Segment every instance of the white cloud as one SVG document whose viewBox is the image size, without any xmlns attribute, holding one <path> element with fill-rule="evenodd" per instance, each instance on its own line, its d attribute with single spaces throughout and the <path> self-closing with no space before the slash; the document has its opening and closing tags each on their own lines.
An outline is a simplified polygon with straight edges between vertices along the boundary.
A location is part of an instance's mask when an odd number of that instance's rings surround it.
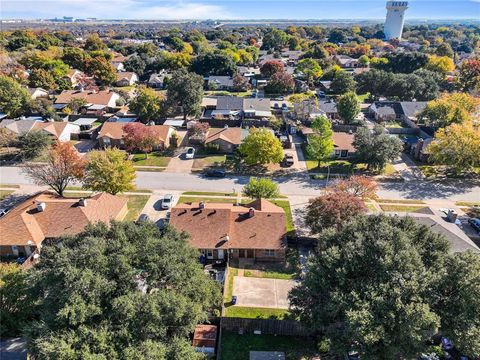
<svg viewBox="0 0 480 360">
<path fill-rule="evenodd" d="M 49 18 L 65 16 L 84 17 L 95 17 L 105 19 L 156 19 L 161 20 L 184 19 L 205 19 L 234 18 L 223 6 L 203 3 L 199 2 L 163 0 L 150 1 L 144 0 L 46 0 L 42 1 L 24 0 L 2 0 L 2 18 L 22 17 L 37 18 Z"/>
</svg>

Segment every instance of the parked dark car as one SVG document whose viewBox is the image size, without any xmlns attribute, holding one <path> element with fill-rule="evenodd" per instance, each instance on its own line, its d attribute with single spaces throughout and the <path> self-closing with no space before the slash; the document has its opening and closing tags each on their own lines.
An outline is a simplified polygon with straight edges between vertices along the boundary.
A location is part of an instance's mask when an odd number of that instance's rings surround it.
<svg viewBox="0 0 480 360">
<path fill-rule="evenodd" d="M 284 166 L 289 167 L 293 165 L 294 164 L 294 160 L 293 155 L 289 154 L 285 154 L 283 159 L 282 162 Z"/>
<path fill-rule="evenodd" d="M 210 177 L 215 177 L 222 178 L 226 176 L 226 174 L 225 170 L 221 169 L 207 169 L 205 173 L 205 176 Z"/>
<path fill-rule="evenodd" d="M 479 234 L 480 232 L 480 219 L 476 218 L 470 218 L 468 221 L 472 228 L 474 228 Z"/>
</svg>

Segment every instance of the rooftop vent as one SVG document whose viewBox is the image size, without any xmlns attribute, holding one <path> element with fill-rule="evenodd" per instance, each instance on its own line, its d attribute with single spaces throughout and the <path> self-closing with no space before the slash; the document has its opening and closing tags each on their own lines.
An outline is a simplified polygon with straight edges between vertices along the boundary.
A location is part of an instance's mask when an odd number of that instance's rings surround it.
<svg viewBox="0 0 480 360">
<path fill-rule="evenodd" d="M 205 202 L 201 201 L 200 203 L 199 201 L 199 207 L 200 209 L 204 209 L 205 207 Z"/>
<path fill-rule="evenodd" d="M 87 200 L 84 198 L 80 198 L 78 202 L 78 205 L 84 207 L 88 206 L 87 205 Z"/>
<path fill-rule="evenodd" d="M 250 209 L 249 207 L 249 211 L 248 214 L 249 218 L 252 218 L 255 214 L 255 210 L 252 206 Z"/>
<path fill-rule="evenodd" d="M 46 206 L 45 202 L 39 202 L 38 204 L 37 202 L 36 208 L 38 212 L 43 212 L 45 210 Z"/>
</svg>

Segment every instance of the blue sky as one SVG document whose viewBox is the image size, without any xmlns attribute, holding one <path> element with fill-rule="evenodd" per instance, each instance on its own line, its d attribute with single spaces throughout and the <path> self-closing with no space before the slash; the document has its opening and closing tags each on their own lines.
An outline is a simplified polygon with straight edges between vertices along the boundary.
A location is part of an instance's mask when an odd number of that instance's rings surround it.
<svg viewBox="0 0 480 360">
<path fill-rule="evenodd" d="M 385 15 L 385 1 L 380 0 L 262 0 L 109 0 L 0 0 L 0 18 L 49 18 L 65 16 L 84 17 L 95 17 L 105 19 L 240 19 L 383 19 Z M 411 0 L 406 19 L 480 19 L 480 0 Z"/>
</svg>

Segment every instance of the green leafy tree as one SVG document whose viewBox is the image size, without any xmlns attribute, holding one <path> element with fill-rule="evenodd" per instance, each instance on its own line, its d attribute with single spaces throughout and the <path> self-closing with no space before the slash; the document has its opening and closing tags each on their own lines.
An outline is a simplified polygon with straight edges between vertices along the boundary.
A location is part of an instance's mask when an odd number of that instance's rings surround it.
<svg viewBox="0 0 480 360">
<path fill-rule="evenodd" d="M 47 71 L 43 69 L 33 69 L 30 74 L 29 79 L 29 86 L 33 88 L 37 88 L 38 87 L 42 88 L 46 90 L 53 90 L 57 88 L 57 83 L 56 85 L 55 79 L 52 74 Z"/>
<path fill-rule="evenodd" d="M 71 68 L 76 69 L 83 71 L 85 70 L 87 62 L 90 57 L 88 53 L 84 51 L 80 48 L 70 47 L 65 47 L 63 51 L 62 59 L 64 63 L 68 64 Z"/>
<path fill-rule="evenodd" d="M 312 259 L 304 281 L 290 292 L 291 311 L 314 331 L 322 333 L 331 343 L 331 350 L 340 355 L 353 349 L 359 352 L 361 357 L 372 360 L 413 358 L 426 349 L 426 342 L 435 332 L 441 320 L 431 307 L 432 297 L 431 289 L 448 251 L 448 241 L 442 236 L 432 232 L 428 227 L 417 224 L 409 217 L 374 216 L 359 216 L 346 223 L 339 232 L 332 229 L 322 232 L 318 239 L 318 252 Z"/>
<path fill-rule="evenodd" d="M 252 129 L 249 134 L 242 143 L 239 148 L 240 153 L 244 156 L 246 163 L 250 165 L 256 164 L 260 164 L 262 165 L 272 163 L 279 163 L 283 158 L 283 150 L 281 142 L 268 129 Z"/>
<path fill-rule="evenodd" d="M 480 258 L 477 254 L 469 251 L 464 253 L 457 253 L 447 258 L 444 275 L 440 281 L 438 290 L 440 295 L 438 303 L 435 306 L 437 312 L 441 314 L 441 332 L 454 342 L 455 346 L 464 354 L 472 358 L 480 354 L 480 344 L 478 340 L 480 335 Z"/>
<path fill-rule="evenodd" d="M 435 134 L 434 141 L 428 146 L 429 158 L 435 165 L 446 165 L 459 174 L 463 172 L 467 173 L 480 166 L 480 128 L 474 126 L 470 123 L 466 122 L 462 124 L 452 124 L 445 128 L 439 129 Z"/>
<path fill-rule="evenodd" d="M 236 65 L 232 58 L 224 53 L 214 53 L 210 52 L 198 56 L 191 64 L 192 71 L 198 74 L 203 75 L 233 75 L 236 71 Z"/>
<path fill-rule="evenodd" d="M 393 72 L 398 73 L 403 73 L 407 74 L 412 73 L 416 70 L 422 68 L 426 66 L 428 62 L 428 57 L 425 53 L 417 52 L 400 52 L 388 54 L 386 57 L 388 61 L 386 63 L 382 63 L 378 64 L 378 67 L 384 70 Z"/>
<path fill-rule="evenodd" d="M 353 123 L 352 122 L 360 112 L 361 108 L 360 106 L 360 102 L 357 96 L 354 92 L 348 92 L 341 96 L 338 101 L 337 106 L 338 113 L 341 119 L 347 124 Z"/>
<path fill-rule="evenodd" d="M 45 150 L 51 143 L 51 139 L 49 135 L 45 132 L 36 130 L 32 130 L 18 137 L 18 145 L 20 148 L 19 156 L 24 160 L 31 160 L 38 156 L 42 154 Z"/>
<path fill-rule="evenodd" d="M 123 151 L 113 148 L 114 149 L 96 150 L 89 153 L 85 170 L 85 174 L 83 180 L 83 188 L 95 191 L 107 192 L 114 195 L 120 192 L 126 192 L 135 188 L 134 181 L 136 176 L 134 167 L 131 161 L 126 159 L 126 155 Z"/>
<path fill-rule="evenodd" d="M 265 35 L 263 39 L 262 45 L 262 49 L 267 50 L 281 50 L 286 44 L 288 40 L 288 35 L 282 30 L 280 30 L 276 28 L 271 28 Z"/>
<path fill-rule="evenodd" d="M 261 178 L 251 177 L 248 184 L 245 185 L 242 192 L 244 196 L 249 197 L 255 199 L 262 199 L 260 198 L 269 199 L 276 198 L 280 196 L 278 184 L 272 180 L 267 178 Z"/>
<path fill-rule="evenodd" d="M 163 105 L 164 100 L 162 96 L 159 96 L 153 89 L 141 87 L 136 90 L 136 96 L 132 100 L 129 105 L 129 109 L 138 115 L 140 120 L 147 122 L 151 120 L 157 120 L 162 114 Z"/>
<path fill-rule="evenodd" d="M 366 127 L 360 127 L 355 134 L 353 145 L 356 149 L 356 153 L 359 160 L 367 163 L 367 168 L 372 170 L 381 171 L 389 161 L 393 161 L 400 156 L 404 146 L 399 138 L 388 135 L 383 127 L 376 125 L 372 131 Z"/>
<path fill-rule="evenodd" d="M 199 75 L 191 73 L 184 69 L 180 69 L 172 73 L 172 76 L 167 86 L 167 102 L 172 106 L 177 106 L 181 107 L 184 119 L 186 119 L 189 115 L 194 116 L 199 115 L 201 111 L 201 104 L 203 97 L 203 78 Z"/>
<path fill-rule="evenodd" d="M 308 139 L 307 153 L 310 158 L 317 161 L 319 168 L 321 162 L 331 157 L 334 149 L 333 132 L 331 127 L 331 123 L 325 116 L 321 116 L 314 119 L 312 123 L 312 129 L 314 130 L 314 134 L 310 135 Z"/>
<path fill-rule="evenodd" d="M 356 83 L 353 76 L 344 71 L 338 71 L 335 75 L 331 83 L 329 91 L 335 94 L 339 94 L 339 95 L 354 91 L 356 87 Z"/>
<path fill-rule="evenodd" d="M 0 335 L 3 337 L 12 337 L 21 335 L 22 328 L 32 320 L 33 314 L 32 310 L 33 304 L 29 294 L 29 286 L 27 278 L 27 274 L 20 266 L 15 263 L 8 263 L 0 262 L 0 316 L 2 324 L 0 328 Z"/>
<path fill-rule="evenodd" d="M 88 60 L 86 66 L 86 70 L 87 74 L 93 76 L 100 85 L 104 86 L 109 85 L 115 82 L 117 78 L 116 71 L 112 64 L 108 60 L 103 57 L 95 57 Z"/>
<path fill-rule="evenodd" d="M 30 95 L 27 90 L 21 86 L 18 82 L 8 76 L 0 75 L 0 108 L 3 113 L 5 113 L 10 117 L 17 117 L 23 114 L 28 107 L 30 100 Z"/>
<path fill-rule="evenodd" d="M 107 50 L 107 47 L 100 38 L 98 34 L 94 33 L 90 35 L 89 35 L 86 40 L 85 42 L 84 49 L 90 51 Z"/>
<path fill-rule="evenodd" d="M 205 275 L 198 261 L 198 252 L 189 246 L 187 235 L 178 233 L 171 226 L 162 232 L 152 223 L 115 222 L 108 226 L 102 223 L 89 226 L 80 234 L 64 238 L 43 246 L 41 260 L 34 268 L 29 277 L 36 304 L 35 313 L 38 319 L 27 331 L 29 353 L 40 359 L 91 359 L 96 358 L 115 359 L 202 359 L 191 346 L 189 336 L 197 324 L 207 321 L 207 311 L 220 303 L 221 297 L 219 286 Z"/>
<path fill-rule="evenodd" d="M 295 73 L 302 75 L 306 80 L 309 85 L 311 85 L 323 75 L 323 72 L 318 62 L 311 58 L 306 58 L 299 61 L 295 69 Z"/>
<path fill-rule="evenodd" d="M 124 64 L 126 72 L 127 71 L 134 72 L 140 77 L 145 73 L 146 65 L 147 65 L 145 61 L 139 56 L 138 55 L 134 55 L 129 58 Z"/>
</svg>

